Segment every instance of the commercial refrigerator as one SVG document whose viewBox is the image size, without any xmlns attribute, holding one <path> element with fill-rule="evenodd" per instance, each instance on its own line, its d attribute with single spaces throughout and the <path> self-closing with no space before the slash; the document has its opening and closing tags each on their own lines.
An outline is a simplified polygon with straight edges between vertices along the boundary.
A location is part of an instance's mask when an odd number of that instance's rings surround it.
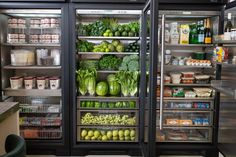
<svg viewBox="0 0 236 157">
<path fill-rule="evenodd" d="M 191 155 L 214 156 L 218 156 L 218 137 L 219 99 L 219 93 L 213 90 L 209 80 L 199 80 L 199 75 L 207 75 L 213 80 L 219 79 L 220 73 L 218 67 L 212 60 L 213 50 L 217 43 L 213 42 L 206 44 L 180 43 L 181 37 L 177 35 L 178 41 L 172 39 L 168 39 L 168 30 L 174 27 L 179 30 L 183 25 L 196 23 L 199 21 L 209 21 L 212 35 L 212 38 L 219 34 L 222 34 L 224 26 L 222 22 L 224 18 L 224 11 L 221 3 L 215 7 L 208 7 L 212 4 L 203 5 L 199 4 L 192 5 L 186 4 L 167 5 L 163 3 L 159 3 L 158 18 L 153 19 L 158 21 L 158 25 L 151 25 L 151 30 L 158 31 L 158 36 L 153 37 L 158 41 L 150 44 L 159 49 L 156 56 L 152 54 L 155 50 L 150 52 L 152 56 L 150 60 L 148 88 L 154 88 L 149 90 L 145 120 L 145 140 L 150 152 L 149 156 L 170 155 Z M 196 60 L 191 65 L 191 59 L 199 59 L 196 54 L 204 54 L 201 60 L 208 60 L 209 64 L 200 64 Z M 201 95 L 201 90 L 205 90 L 211 93 Z M 147 10 L 145 22 L 150 18 Z M 193 79 L 188 80 L 189 77 Z M 147 42 L 149 40 L 147 36 Z M 156 145 L 154 148 L 152 145 Z"/>
<path fill-rule="evenodd" d="M 96 70 L 96 87 L 100 81 L 107 82 L 108 74 L 111 78 L 112 74 L 117 75 L 121 70 L 117 67 L 113 66 L 109 68 L 103 66 L 102 58 L 113 57 L 113 61 L 118 60 L 123 63 L 125 56 L 128 61 L 131 55 L 137 67 L 130 74 L 138 73 L 143 65 L 142 60 L 140 47 L 141 41 L 140 42 L 141 30 L 137 27 L 141 27 L 141 18 L 143 5 L 137 4 L 109 4 L 89 3 L 85 4 L 79 3 L 70 6 L 70 16 L 72 20 L 71 28 L 72 32 L 72 39 L 71 54 L 70 58 L 71 62 L 71 76 L 70 85 L 72 92 L 70 99 L 72 100 L 73 104 L 71 116 L 72 122 L 71 143 L 71 155 L 107 154 L 120 155 L 124 154 L 134 156 L 142 156 L 143 125 L 144 113 L 142 109 L 144 105 L 141 98 L 143 94 L 141 88 L 146 88 L 146 83 L 140 77 L 135 79 L 138 86 L 137 92 L 130 94 L 123 92 L 116 94 L 107 93 L 104 95 L 99 94 L 100 91 L 83 93 L 80 86 L 83 82 L 78 78 L 79 70 L 83 71 L 84 63 L 95 62 L 93 66 Z M 103 25 L 106 20 L 114 22 L 116 26 L 119 26 L 118 30 L 114 30 L 110 27 L 108 31 L 103 28 L 97 28 L 93 25 Z M 85 42 L 94 45 L 94 47 L 85 49 L 81 46 Z M 124 28 L 132 23 L 135 24 L 136 29 Z M 84 28 L 92 26 L 95 31 L 91 32 Z M 108 120 L 104 117 L 110 117 L 113 119 L 115 115 L 118 119 L 115 120 Z M 129 45 L 133 46 L 134 50 L 126 49 Z M 102 43 L 105 47 L 101 47 Z M 89 116 L 89 120 L 85 119 Z M 120 82 L 122 89 L 122 82 Z M 109 48 L 106 47 L 107 43 Z M 91 65 L 85 64 L 91 67 Z M 127 66 L 125 63 L 123 66 Z"/>
<path fill-rule="evenodd" d="M 19 120 L 20 135 L 25 138 L 27 147 L 27 154 L 52 154 L 69 155 L 69 125 L 67 122 L 69 119 L 69 95 L 68 86 L 65 85 L 68 80 L 68 41 L 67 16 L 68 8 L 66 4 L 26 3 L 0 3 L 1 29 L 1 89 L 2 101 L 16 101 L 20 103 Z"/>
<path fill-rule="evenodd" d="M 235 139 L 233 135 L 235 131 L 235 106 L 235 49 L 235 44 L 234 29 L 229 33 L 232 35 L 230 40 L 224 40 L 224 38 L 220 40 L 217 40 L 216 45 L 217 46 L 225 48 L 228 50 L 228 57 L 227 57 L 221 61 L 223 62 L 217 62 L 218 79 L 211 82 L 212 87 L 218 92 L 219 98 L 216 103 L 219 105 L 219 119 L 218 142 L 218 146 L 219 150 L 224 156 L 231 157 L 236 156 L 235 146 Z M 225 8 L 224 21 L 224 26 L 226 27 L 228 15 L 230 14 L 232 17 L 232 23 L 234 28 L 235 26 L 235 9 L 236 3 L 234 2 L 230 2 L 232 3 L 227 4 Z"/>
</svg>

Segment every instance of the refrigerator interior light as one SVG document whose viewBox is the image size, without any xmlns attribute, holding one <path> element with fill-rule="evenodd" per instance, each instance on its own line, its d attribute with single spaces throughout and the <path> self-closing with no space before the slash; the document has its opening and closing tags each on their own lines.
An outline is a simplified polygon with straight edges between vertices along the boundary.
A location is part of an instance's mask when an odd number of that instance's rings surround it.
<svg viewBox="0 0 236 157">
<path fill-rule="evenodd" d="M 19 17 L 57 17 L 61 16 L 61 10 L 59 9 L 2 9 L 1 11 L 0 9 L 0 13 L 9 15 Z"/>
<path fill-rule="evenodd" d="M 95 15 L 93 14 L 97 15 L 95 14 L 100 15 L 106 15 L 106 14 L 110 15 L 108 14 L 119 15 L 123 14 L 128 15 L 139 15 L 141 14 L 141 10 L 86 10 L 80 9 L 75 12 L 78 14 L 83 14 L 81 15 L 86 14 L 91 14 Z"/>
</svg>

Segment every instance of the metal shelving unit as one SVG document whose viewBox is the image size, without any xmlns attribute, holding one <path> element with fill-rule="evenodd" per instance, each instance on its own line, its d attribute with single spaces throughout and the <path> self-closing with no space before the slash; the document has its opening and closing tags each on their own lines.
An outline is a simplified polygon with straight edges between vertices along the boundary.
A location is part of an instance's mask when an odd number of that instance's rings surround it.
<svg viewBox="0 0 236 157">
<path fill-rule="evenodd" d="M 10 96 L 47 96 L 45 97 L 49 96 L 50 98 L 50 96 L 55 97 L 61 97 L 62 95 L 62 90 L 60 89 L 55 90 L 47 89 L 40 90 L 38 89 L 15 89 L 8 88 L 4 89 L 4 91 L 5 95 Z"/>
<path fill-rule="evenodd" d="M 44 70 L 48 70 L 53 69 L 51 70 L 55 69 L 55 70 L 58 69 L 58 70 L 61 69 L 61 66 L 17 66 L 7 65 L 2 67 L 4 68 L 2 69 L 29 69 L 30 70 L 31 69 L 42 70 L 46 69 Z"/>
<path fill-rule="evenodd" d="M 62 45 L 58 44 L 45 44 L 41 43 L 43 44 L 37 43 L 39 44 L 29 43 L 4 43 L 1 45 L 5 46 L 9 46 L 22 47 L 59 47 Z"/>
<path fill-rule="evenodd" d="M 140 53 L 136 52 L 77 52 L 77 54 L 82 55 L 103 55 L 107 54 L 120 55 L 131 55 L 136 54 L 137 55 Z"/>
<path fill-rule="evenodd" d="M 100 36 L 102 37 L 98 36 L 78 36 L 78 39 L 95 40 L 116 40 L 114 39 L 123 40 L 140 40 L 140 37 L 104 37 Z"/>
</svg>

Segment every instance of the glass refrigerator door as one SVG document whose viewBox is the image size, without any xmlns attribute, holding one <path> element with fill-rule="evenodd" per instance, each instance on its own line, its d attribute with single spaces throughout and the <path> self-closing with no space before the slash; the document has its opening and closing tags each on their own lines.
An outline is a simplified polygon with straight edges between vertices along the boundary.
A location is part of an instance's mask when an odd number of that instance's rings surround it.
<svg viewBox="0 0 236 157">
<path fill-rule="evenodd" d="M 217 68 L 221 74 L 221 80 L 217 80 L 212 82 L 212 86 L 219 92 L 221 93 L 220 101 L 218 102 L 220 107 L 219 112 L 219 122 L 218 143 L 218 147 L 221 153 L 225 156 L 236 156 L 236 149 L 235 151 L 236 143 L 236 139 L 234 135 L 236 128 L 236 118 L 235 114 L 236 110 L 235 106 L 236 98 L 236 88 L 235 84 L 236 68 L 236 46 L 235 48 L 236 40 L 236 20 L 236 3 L 235 1 L 228 4 L 225 11 L 224 16 L 224 34 L 219 37 L 216 43 L 223 47 L 227 51 L 228 55 L 221 60 L 218 60 L 218 64 Z"/>
<path fill-rule="evenodd" d="M 139 71 L 140 67 L 140 24 L 141 10 L 92 10 L 76 9 L 76 30 L 78 35 L 76 38 L 76 79 L 77 86 L 76 133 L 77 134 L 76 141 L 77 144 L 85 143 L 106 143 L 110 142 L 115 143 L 122 143 L 126 142 L 131 143 L 137 143 L 139 140 L 139 111 L 140 107 L 139 98 L 139 81 L 140 75 Z M 89 84 L 85 83 L 89 80 Z"/>
<path fill-rule="evenodd" d="M 211 53 L 214 47 L 212 43 L 212 39 L 214 35 L 218 34 L 219 18 L 219 12 L 208 12 L 198 11 L 194 12 L 190 11 L 164 11 L 160 10 L 159 21 L 160 24 L 158 28 L 159 34 L 158 46 L 161 53 L 159 53 L 159 65 L 157 77 L 157 117 L 156 142 L 187 142 L 194 143 L 198 142 L 203 143 L 211 143 L 212 141 L 214 125 L 213 121 L 214 109 L 214 93 L 210 85 L 210 80 L 213 79 L 215 70 L 213 66 Z"/>
<path fill-rule="evenodd" d="M 2 79 L 3 101 L 15 101 L 20 103 L 20 116 L 19 120 L 20 128 L 20 135 L 27 140 L 62 140 L 62 121 L 64 116 L 62 110 L 63 103 L 62 96 L 63 82 L 61 60 L 62 53 L 61 50 L 61 9 L 0 9 L 1 37 L 1 59 L 2 69 L 1 73 Z"/>
</svg>

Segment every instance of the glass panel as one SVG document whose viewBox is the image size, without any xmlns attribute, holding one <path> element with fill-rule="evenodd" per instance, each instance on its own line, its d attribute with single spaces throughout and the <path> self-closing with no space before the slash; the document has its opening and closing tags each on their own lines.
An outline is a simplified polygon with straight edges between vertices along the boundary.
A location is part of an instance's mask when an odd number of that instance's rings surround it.
<svg viewBox="0 0 236 157">
<path fill-rule="evenodd" d="M 167 128 L 161 132 L 158 129 L 157 133 L 157 137 L 156 137 L 158 142 L 210 142 L 211 140 L 211 129 L 167 129 Z"/>
<path fill-rule="evenodd" d="M 76 30 L 75 34 L 77 34 L 76 41 L 76 51 L 75 55 L 76 69 L 77 97 L 77 115 L 76 119 L 77 129 L 77 138 L 76 142 L 133 142 L 137 142 L 139 139 L 139 111 L 140 107 L 139 102 L 140 90 L 139 86 L 140 74 L 140 26 L 141 10 L 90 10 L 76 9 Z M 88 80 L 91 84 L 87 85 L 85 80 Z"/>
<path fill-rule="evenodd" d="M 214 93 L 210 86 L 210 82 L 213 78 L 215 70 L 212 66 L 212 56 L 210 53 L 213 49 L 212 39 L 214 35 L 218 34 L 219 18 L 219 13 L 215 12 L 191 11 L 180 11 L 176 10 L 168 11 L 162 10 L 158 19 L 160 24 L 158 28 L 159 34 L 159 42 L 158 44 L 159 52 L 163 51 L 163 54 L 158 53 L 159 66 L 157 78 L 157 125 L 160 126 L 160 118 L 159 114 L 161 106 L 160 105 L 161 100 L 160 95 L 162 82 L 161 78 L 163 77 L 163 93 L 164 101 L 162 105 L 164 111 L 162 118 L 163 129 L 157 128 L 157 138 L 159 142 L 164 142 L 199 141 L 210 142 L 212 133 L 210 129 L 206 129 L 206 127 L 211 128 L 212 122 L 214 103 Z M 162 20 L 162 15 L 166 15 L 164 19 L 165 23 L 161 26 Z M 191 135 L 196 136 L 195 140 L 187 137 Z M 176 140 L 173 133 L 174 133 L 176 130 Z M 184 129 L 173 129 L 179 127 Z M 196 135 L 201 133 L 202 137 Z M 164 31 L 164 35 L 162 37 L 162 31 Z M 161 67 L 163 63 L 163 69 Z"/>
<path fill-rule="evenodd" d="M 62 14 L 60 9 L 39 9 L 4 9 L 0 10 L 1 34 L 1 57 L 3 69 L 2 72 L 2 87 L 4 92 L 3 99 L 7 99 L 10 97 L 12 101 L 20 103 L 20 134 L 26 139 L 61 139 L 63 130 L 62 123 L 64 116 L 62 113 L 64 104 L 62 100 L 63 79 L 64 79 L 61 69 L 61 56 L 64 54 L 61 51 L 61 43 L 62 39 L 61 32 L 61 24 L 62 26 L 61 14 Z"/>
</svg>

